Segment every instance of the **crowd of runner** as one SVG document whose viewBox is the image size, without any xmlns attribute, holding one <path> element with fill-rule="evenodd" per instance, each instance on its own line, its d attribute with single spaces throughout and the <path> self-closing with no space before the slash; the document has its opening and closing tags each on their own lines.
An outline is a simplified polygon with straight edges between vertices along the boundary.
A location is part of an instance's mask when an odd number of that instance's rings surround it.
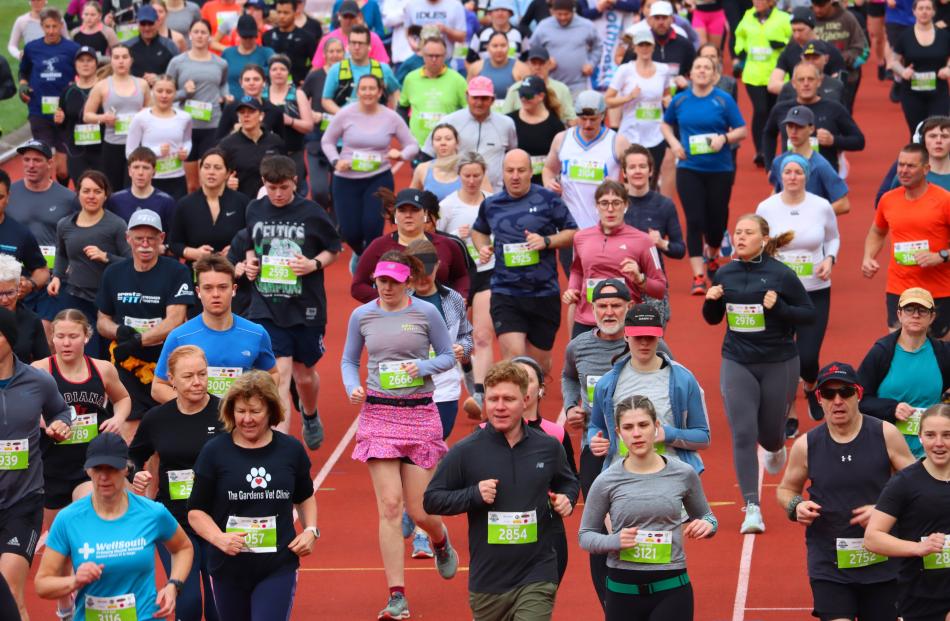
<svg viewBox="0 0 950 621">
<path fill-rule="evenodd" d="M 379 516 L 379 548 L 388 588 L 378 619 L 410 619 L 405 557 L 432 559 L 441 578 L 454 579 L 460 560 L 442 516 L 467 514 L 469 606 L 476 621 L 550 620 L 573 536 L 563 523 L 583 497 L 578 544 L 590 557 L 590 582 L 607 620 L 693 620 L 695 604 L 682 540 L 712 538 L 720 526 L 701 485 L 710 428 L 704 389 L 664 339 L 672 317 L 693 320 L 670 304 L 671 288 L 702 298 L 702 319 L 723 328 L 720 381 L 746 535 L 765 534 L 759 469 L 783 475 L 776 501 L 804 531 L 814 616 L 825 621 L 947 621 L 950 617 L 950 275 L 950 4 L 933 0 L 872 0 L 847 6 L 837 0 L 579 0 L 150 0 L 72 0 L 64 13 L 33 0 L 9 35 L 33 138 L 19 146 L 23 179 L 0 181 L 0 618 L 27 619 L 26 591 L 56 602 L 58 619 L 224 621 L 290 619 L 300 563 L 320 539 L 310 460 L 325 439 L 318 367 L 327 337 L 341 342 L 344 392 L 360 412 L 352 459 L 367 463 Z M 840 243 L 838 218 L 850 211 L 848 152 L 866 148 L 853 114 L 867 62 L 878 62 L 876 79 L 892 81 L 893 117 L 906 120 L 906 143 L 882 181 L 860 268 L 867 279 L 885 273 L 887 333 L 854 365 L 822 352 Z M 729 214 L 738 158 L 750 158 L 774 188 L 753 213 Z M 345 335 L 326 335 L 327 322 L 351 301 L 328 299 L 324 271 L 346 256 L 355 300 Z M 466 438 L 447 446 L 459 412 L 479 423 Z M 800 383 L 805 413 L 819 424 L 800 436 L 794 406 Z M 670 281 L 665 265 L 688 256 L 691 281 Z M 740 81 L 752 105 L 751 132 L 737 105 Z M 546 384 L 560 380 L 563 403 L 544 402 Z M 559 331 L 571 335 L 562 361 L 551 356 Z M 289 432 L 299 412 L 301 440 Z M 412 169 L 406 188 L 395 177 Z"/>
</svg>

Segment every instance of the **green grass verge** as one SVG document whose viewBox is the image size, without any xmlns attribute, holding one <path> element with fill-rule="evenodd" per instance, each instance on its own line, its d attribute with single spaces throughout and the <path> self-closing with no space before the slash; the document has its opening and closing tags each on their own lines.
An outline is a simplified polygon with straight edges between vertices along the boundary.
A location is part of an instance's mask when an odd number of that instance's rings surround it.
<svg viewBox="0 0 950 621">
<path fill-rule="evenodd" d="M 11 0 L 0 2 L 0 51 L 10 64 L 15 80 L 18 72 L 19 62 L 8 54 L 7 47 L 15 19 L 29 9 L 28 3 Z M 5 135 L 10 133 L 25 123 L 27 118 L 27 108 L 16 96 L 0 102 L 0 127 Z M 64 10 L 68 4 L 68 0 L 50 0 L 49 5 Z"/>
</svg>

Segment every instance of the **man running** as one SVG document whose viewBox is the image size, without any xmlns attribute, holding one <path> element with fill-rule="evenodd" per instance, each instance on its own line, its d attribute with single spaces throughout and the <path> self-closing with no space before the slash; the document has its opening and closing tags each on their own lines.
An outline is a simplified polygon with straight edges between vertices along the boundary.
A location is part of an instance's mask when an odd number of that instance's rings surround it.
<svg viewBox="0 0 950 621">
<path fill-rule="evenodd" d="M 128 157 L 128 173 L 131 183 L 128 188 L 116 191 L 106 200 L 106 208 L 128 222 L 134 212 L 140 209 L 149 209 L 159 214 L 164 230 L 171 227 L 176 204 L 175 199 L 152 185 L 157 163 L 156 154 L 148 147 L 142 146 L 133 150 Z"/>
</svg>

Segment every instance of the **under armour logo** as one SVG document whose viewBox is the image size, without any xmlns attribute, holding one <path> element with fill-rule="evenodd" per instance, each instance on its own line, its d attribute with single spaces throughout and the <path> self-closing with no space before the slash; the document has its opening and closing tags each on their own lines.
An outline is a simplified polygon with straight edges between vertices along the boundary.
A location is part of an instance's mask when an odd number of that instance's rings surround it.
<svg viewBox="0 0 950 621">
<path fill-rule="evenodd" d="M 538 211 L 538 207 L 532 207 L 528 209 L 529 213 L 535 213 Z"/>
<path fill-rule="evenodd" d="M 88 542 L 84 542 L 83 546 L 77 550 L 83 557 L 83 561 L 88 560 L 89 556 L 96 550 L 89 546 Z"/>
<path fill-rule="evenodd" d="M 841 457 L 841 461 L 844 462 L 851 462 L 852 460 L 852 455 L 850 454 L 846 455 L 848 456 L 842 455 Z"/>
</svg>

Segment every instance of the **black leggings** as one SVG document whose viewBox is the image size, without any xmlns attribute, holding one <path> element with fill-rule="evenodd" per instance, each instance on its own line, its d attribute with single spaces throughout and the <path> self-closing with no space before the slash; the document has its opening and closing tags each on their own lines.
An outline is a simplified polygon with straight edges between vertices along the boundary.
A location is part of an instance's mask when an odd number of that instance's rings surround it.
<svg viewBox="0 0 950 621">
<path fill-rule="evenodd" d="M 752 134 L 755 150 L 757 156 L 761 154 L 762 146 L 762 139 L 764 128 L 770 112 L 776 103 L 777 96 L 769 93 L 766 86 L 755 86 L 746 84 L 745 86 L 749 97 L 753 107 Z"/>
<path fill-rule="evenodd" d="M 101 170 L 106 176 L 114 193 L 130 186 L 130 182 L 128 174 L 128 166 L 125 154 L 125 145 L 116 145 L 103 141 L 101 148 Z"/>
<path fill-rule="evenodd" d="M 689 583 L 680 587 L 648 595 L 631 595 L 619 593 L 607 588 L 605 621 L 692 621 L 694 613 L 693 587 Z M 613 581 L 626 584 L 644 584 L 670 578 L 685 573 L 684 570 L 640 571 L 608 568 L 608 576 Z"/>
<path fill-rule="evenodd" d="M 900 90 L 900 102 L 911 136 L 919 123 L 931 116 L 947 114 L 950 107 L 950 96 L 948 96 L 948 85 L 946 81 L 938 79 L 935 91 L 931 92 L 912 91 L 909 81 L 902 82 Z"/>
<path fill-rule="evenodd" d="M 585 446 L 582 450 L 580 457 L 579 478 L 581 489 L 585 499 L 595 479 L 602 472 L 605 457 L 597 457 L 591 453 L 589 446 Z M 591 579 L 601 607 L 606 611 L 606 602 L 607 554 L 589 554 Z M 602 533 L 606 535 L 606 528 L 602 528 Z"/>
<path fill-rule="evenodd" d="M 661 167 L 668 147 L 666 141 L 664 140 L 657 145 L 648 148 L 654 162 L 653 167 L 653 171 L 650 182 L 652 189 L 656 190 Z"/>
<path fill-rule="evenodd" d="M 830 306 L 830 287 L 807 293 L 816 311 L 815 320 L 809 324 L 796 326 L 796 343 L 799 355 L 800 365 L 800 377 L 807 383 L 814 383 L 817 377 L 820 366 L 820 351 L 829 318 Z"/>
<path fill-rule="evenodd" d="M 690 257 L 699 257 L 703 255 L 703 240 L 712 248 L 718 249 L 722 242 L 724 232 L 728 223 L 730 197 L 735 175 L 734 171 L 724 172 L 700 172 L 679 166 L 676 171 L 676 186 L 687 221 L 687 249 Z"/>
</svg>

